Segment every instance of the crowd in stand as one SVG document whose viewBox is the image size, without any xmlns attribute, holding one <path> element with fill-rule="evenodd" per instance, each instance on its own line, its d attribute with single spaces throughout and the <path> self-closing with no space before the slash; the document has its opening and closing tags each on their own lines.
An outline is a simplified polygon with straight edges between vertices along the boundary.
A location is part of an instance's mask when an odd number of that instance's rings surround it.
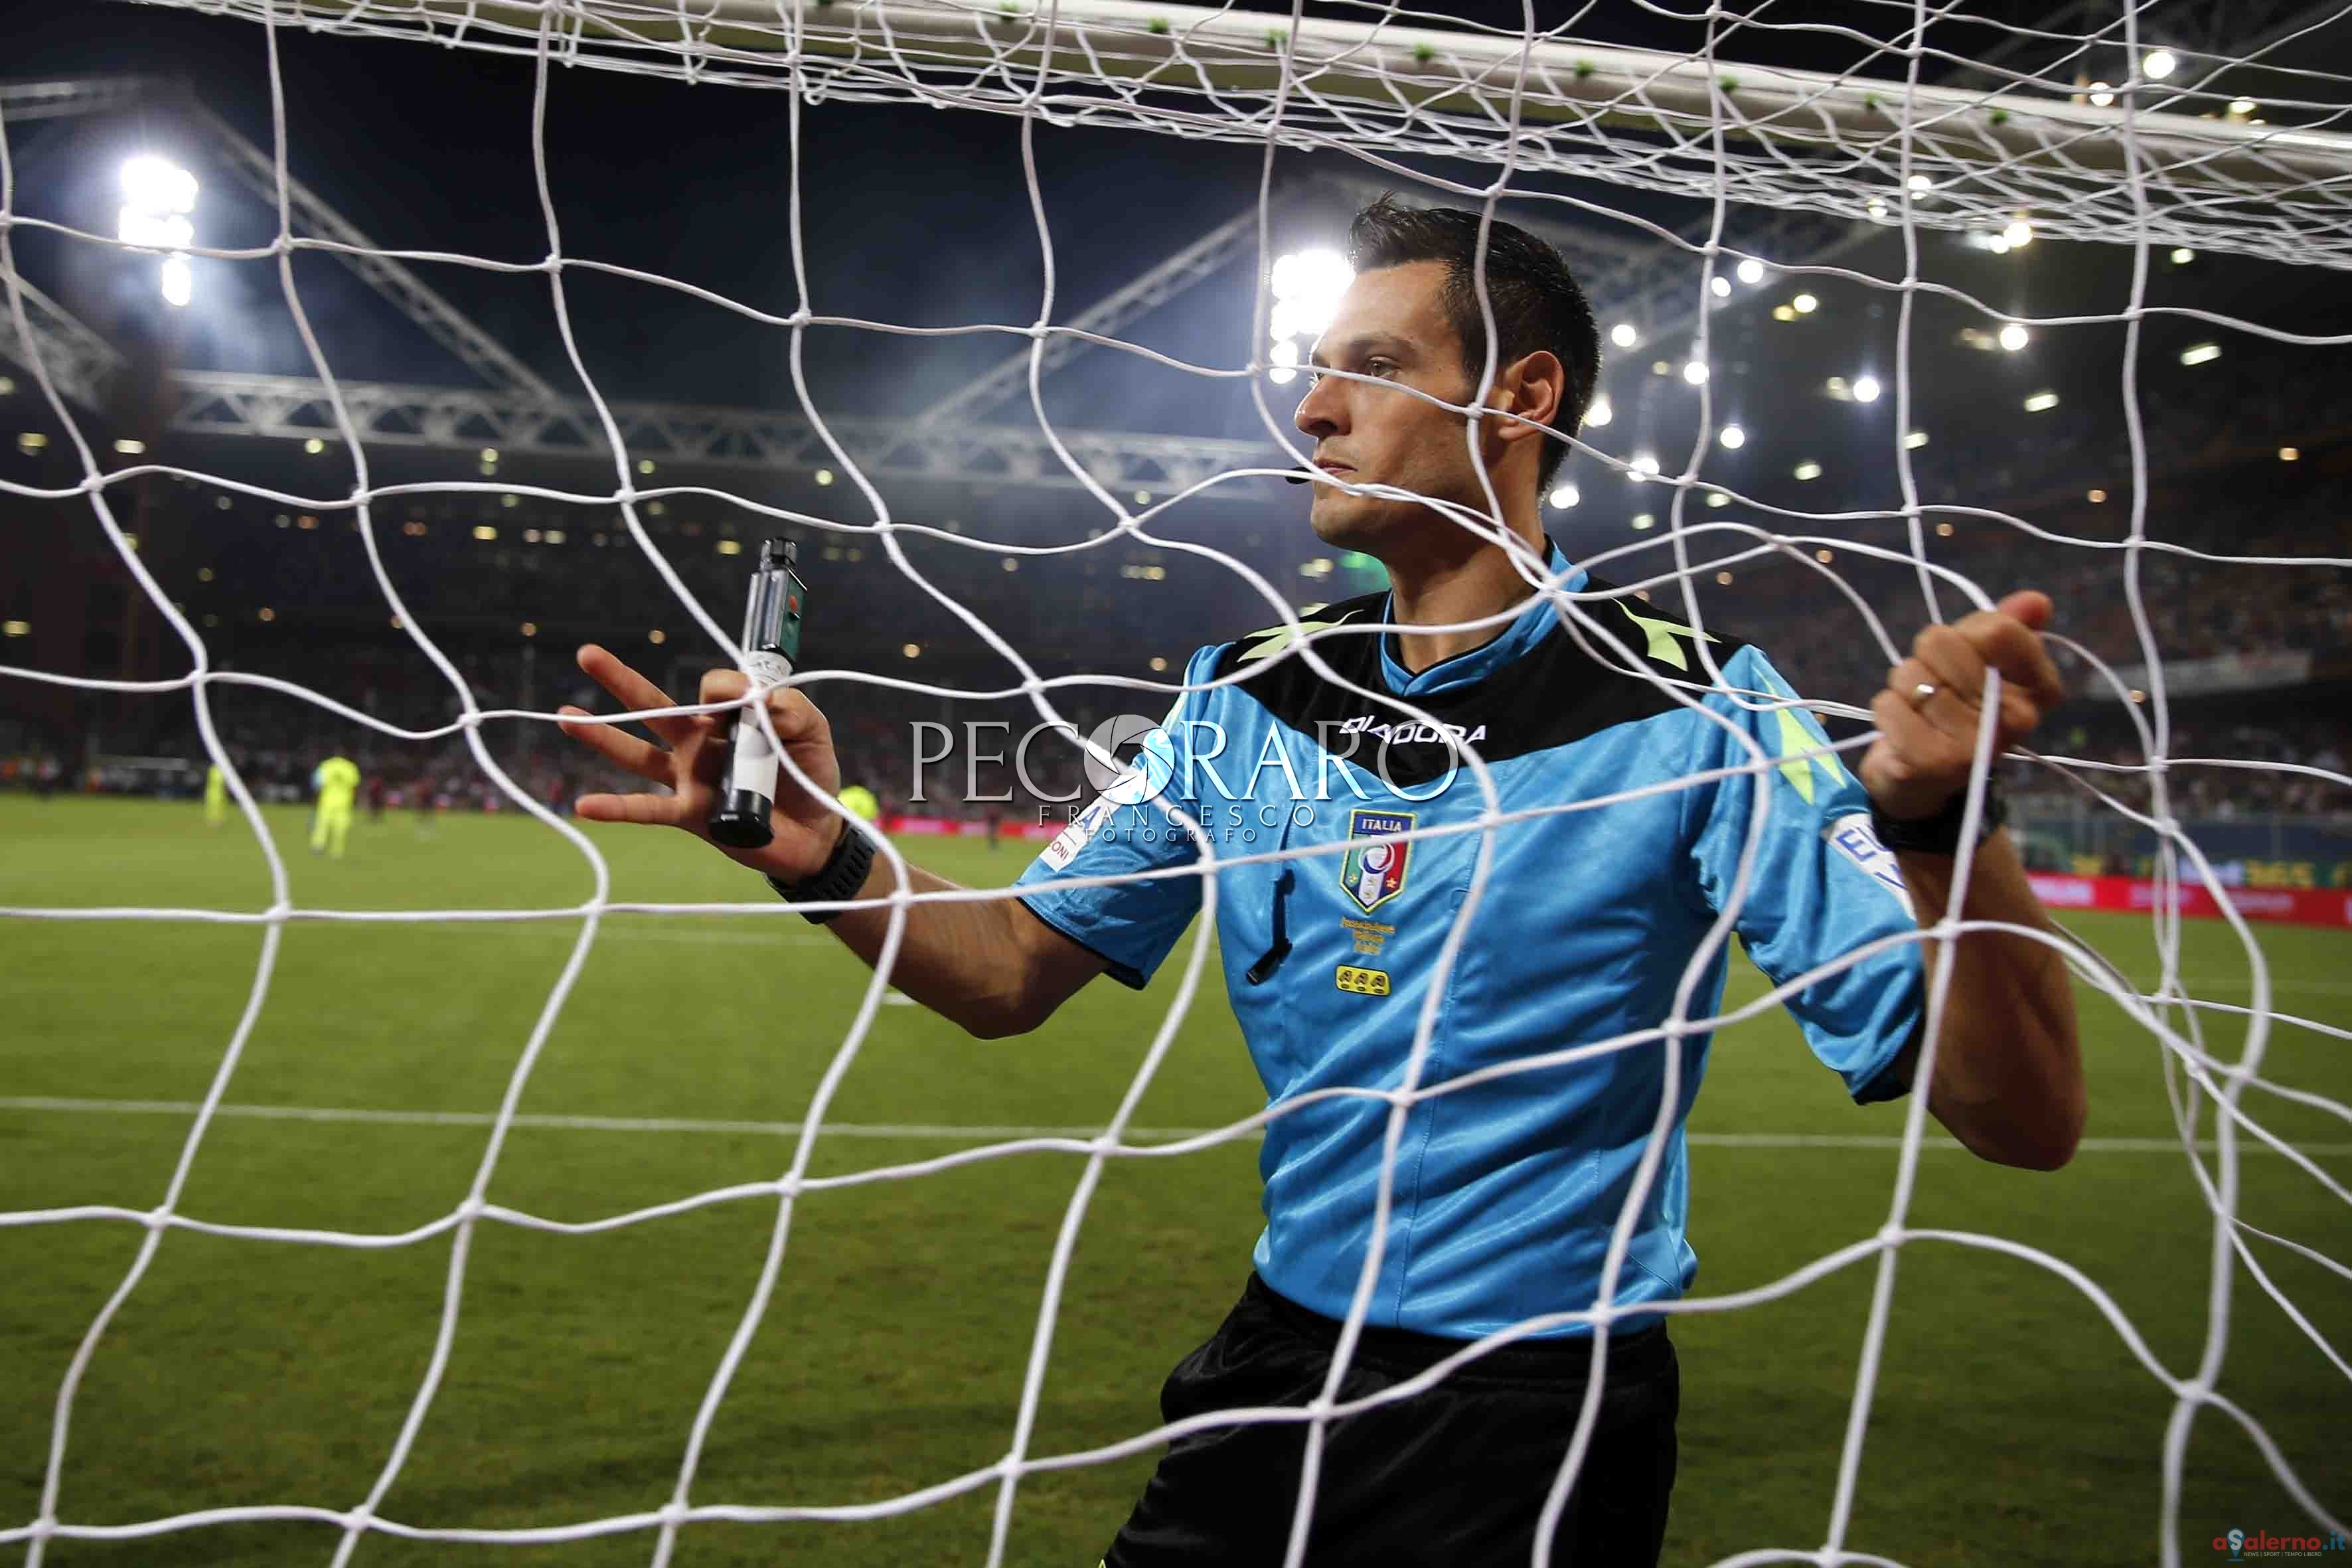
<svg viewBox="0 0 2352 1568">
<path fill-rule="evenodd" d="M 2049 501 L 2080 478 L 2128 470 L 2113 437 L 2049 426 L 2032 447 L 1970 452 L 1959 433 L 1920 454 L 1927 556 L 1993 593 L 2042 587 L 2056 604 L 2053 630 L 2116 672 L 2119 691 L 2067 647 L 2056 655 L 2074 700 L 2042 751 L 2129 766 L 2146 759 L 2126 717 L 2150 684 L 2136 594 L 2174 713 L 2169 754 L 2296 764 L 2341 776 L 2352 738 L 2327 710 L 2249 715 L 2230 700 L 2231 679 L 2200 688 L 2189 676 L 2269 659 L 2272 688 L 2324 676 L 2341 686 L 2352 641 L 2352 569 L 2307 563 L 2352 558 L 2352 523 L 2314 463 L 2212 458 L 2266 440 L 2312 397 L 2345 404 L 2335 422 L 2352 426 L 2352 393 L 2288 387 L 2227 359 L 2235 384 L 2209 377 L 2193 407 L 2151 390 L 2144 405 L 2162 487 L 2145 526 L 2160 547 L 2125 551 L 2129 498 L 2090 486 Z M 382 502 L 373 521 L 385 571 L 485 709 L 613 708 L 571 665 L 575 642 L 603 640 L 683 700 L 717 652 L 608 510 L 470 494 Z M 802 569 L 812 586 L 803 669 L 829 678 L 810 688 L 833 720 L 845 781 L 866 784 L 891 812 L 1047 820 L 1091 793 L 1080 747 L 1047 733 L 1012 755 L 1040 719 L 1025 699 L 950 699 L 887 683 L 1003 693 L 1020 675 L 903 572 L 873 538 L 801 530 Z M 347 514 L 289 515 L 188 484 L 168 488 L 142 553 L 205 638 L 219 669 L 291 680 L 411 731 L 449 725 L 460 709 L 446 677 L 392 617 Z M 932 585 L 1011 637 L 1041 677 L 1108 676 L 1051 694 L 1080 733 L 1118 713 L 1157 714 L 1192 647 L 1278 617 L 1236 574 L 1182 553 L 1118 537 L 1075 554 L 1040 557 L 903 534 L 898 544 Z M 1896 657 L 1931 611 L 1916 568 L 1844 546 L 1717 565 L 1729 535 L 1707 534 L 1691 581 L 1709 626 L 1758 643 L 1808 698 L 1864 708 L 1885 679 L 1890 653 L 1829 576 L 1842 578 L 1879 616 Z M 226 684 L 212 688 L 220 730 L 247 779 L 267 798 L 301 798 L 315 763 L 331 751 L 353 757 L 387 805 L 503 808 L 508 803 L 456 734 L 427 742 L 390 738 L 285 694 Z M 202 770 L 177 778 L 119 758 L 202 757 L 184 694 L 91 704 L 90 722 L 40 731 L 0 718 L 0 788 L 194 788 Z M 730 630 L 761 522 L 679 500 L 639 517 L 696 602 Z M 2174 810 L 2198 816 L 2352 813 L 2352 787 L 2305 773 L 2188 767 L 2172 774 Z M 555 805 L 626 782 L 544 722 L 487 720 L 482 738 L 533 799 Z M 1296 538 L 1242 514 L 1214 542 L 1294 593 L 1298 608 L 1379 585 L 1377 567 L 1349 556 L 1301 581 Z M 2038 494 L 2025 510 L 2049 541 L 1983 515 L 1937 511 L 1956 468 L 1976 468 L 1972 495 Z M 1900 521 L 1852 523 L 1853 542 L 1907 548 Z M 1663 548 L 1607 566 L 1617 581 L 1645 579 L 1670 563 Z M 2054 802 L 2067 792 L 2027 767 L 2013 787 Z M 1026 517 L 963 525 L 972 539 L 1047 523 Z M 1944 582 L 1933 611 L 1950 619 L 1969 603 Z M 1669 581 L 1646 595 L 1659 609 L 1680 610 L 1682 587 Z M 2126 800 L 2146 798 L 2142 774 L 2108 779 Z M 2183 551 L 2305 564 L 2207 562 Z"/>
</svg>

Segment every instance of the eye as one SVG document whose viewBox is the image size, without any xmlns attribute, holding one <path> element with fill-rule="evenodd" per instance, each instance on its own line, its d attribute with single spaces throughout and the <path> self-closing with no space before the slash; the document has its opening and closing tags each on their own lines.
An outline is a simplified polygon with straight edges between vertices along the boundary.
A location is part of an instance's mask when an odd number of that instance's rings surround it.
<svg viewBox="0 0 2352 1568">
<path fill-rule="evenodd" d="M 1374 355 L 1367 359 L 1364 366 L 1365 374 L 1381 376 L 1391 374 L 1400 368 L 1395 362 L 1384 356 Z"/>
</svg>

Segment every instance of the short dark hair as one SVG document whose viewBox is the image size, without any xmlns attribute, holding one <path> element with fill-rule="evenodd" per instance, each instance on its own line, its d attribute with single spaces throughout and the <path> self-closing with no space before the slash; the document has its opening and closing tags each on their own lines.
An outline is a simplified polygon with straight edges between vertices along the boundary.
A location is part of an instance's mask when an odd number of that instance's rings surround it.
<svg viewBox="0 0 2352 1568">
<path fill-rule="evenodd" d="M 1601 360 L 1598 331 L 1589 303 L 1562 258 L 1552 247 L 1525 230 L 1496 218 L 1486 229 L 1485 283 L 1500 342 L 1496 368 L 1541 349 L 1553 353 L 1565 367 L 1569 382 L 1555 426 L 1570 435 L 1580 426 L 1597 384 Z M 1423 261 L 1442 261 L 1448 268 L 1441 300 L 1460 340 L 1465 367 L 1474 381 L 1484 370 L 1487 346 L 1475 272 L 1482 215 L 1464 209 L 1405 207 L 1386 195 L 1357 214 L 1348 234 L 1348 260 L 1359 272 Z M 1546 438 L 1538 487 L 1547 486 L 1569 450 L 1566 442 Z"/>
</svg>

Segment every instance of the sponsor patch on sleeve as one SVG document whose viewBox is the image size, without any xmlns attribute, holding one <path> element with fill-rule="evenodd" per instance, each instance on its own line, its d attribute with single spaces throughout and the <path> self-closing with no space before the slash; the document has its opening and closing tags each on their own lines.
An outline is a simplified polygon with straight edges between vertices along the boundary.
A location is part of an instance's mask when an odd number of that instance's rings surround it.
<svg viewBox="0 0 2352 1568">
<path fill-rule="evenodd" d="M 1117 809 L 1117 804 L 1104 796 L 1097 796 L 1052 840 L 1039 858 L 1050 870 L 1066 870 Z"/>
<path fill-rule="evenodd" d="M 1822 830 L 1828 844 L 1896 898 L 1907 914 L 1916 916 L 1896 856 L 1877 838 L 1867 813 L 1854 813 L 1835 820 Z"/>
</svg>

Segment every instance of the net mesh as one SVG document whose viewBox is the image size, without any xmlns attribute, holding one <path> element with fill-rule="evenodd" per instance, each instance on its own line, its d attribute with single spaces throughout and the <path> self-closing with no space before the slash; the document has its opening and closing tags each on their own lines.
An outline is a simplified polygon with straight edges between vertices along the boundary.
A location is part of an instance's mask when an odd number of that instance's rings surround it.
<svg viewBox="0 0 2352 1568">
<path fill-rule="evenodd" d="M 1591 1310 L 1517 1324 L 1365 1401 L 1338 1399 L 1379 1270 L 1401 1137 L 1408 1111 L 1466 1080 L 1427 1080 L 1434 1002 L 1418 1019 L 1402 1087 L 1375 1094 L 1391 1105 L 1370 1255 L 1321 1402 L 1305 1409 L 1213 1412 L 1082 1452 L 1037 1453 L 1034 1432 L 1073 1253 L 1106 1167 L 1247 1138 L 1296 1103 L 1179 1142 L 1152 1141 L 1131 1121 L 1186 1013 L 1195 1004 L 1219 899 L 1218 870 L 1237 858 L 1204 838 L 1199 865 L 1204 914 L 1173 999 L 1119 1107 L 1084 1135 L 1008 1139 L 850 1175 L 811 1174 L 831 1103 L 885 1001 L 909 898 L 897 849 L 890 942 L 803 1122 L 789 1168 L 771 1180 L 589 1221 L 562 1222 L 490 1201 L 502 1151 L 602 921 L 618 910 L 654 914 L 779 916 L 771 903 L 644 903 L 612 899 L 596 844 L 525 790 L 484 742 L 484 725 L 505 718 L 544 723 L 555 715 L 486 706 L 385 565 L 380 503 L 387 495 L 521 490 L 551 501 L 614 507 L 643 569 L 714 647 L 740 661 L 730 630 L 688 588 L 642 514 L 666 493 L 638 485 L 638 426 L 605 396 L 574 342 L 567 292 L 584 272 L 691 294 L 786 339 L 801 407 L 793 429 L 836 468 L 870 515 L 852 525 L 730 496 L 747 513 L 865 541 L 1017 673 L 1017 685 L 991 695 L 856 670 L 824 678 L 936 698 L 1015 695 L 1054 721 L 1062 682 L 1042 677 L 1007 634 L 927 580 L 908 552 L 910 539 L 1030 558 L 1136 542 L 1233 574 L 1297 629 L 1276 584 L 1231 554 L 1152 531 L 1155 515 L 1196 490 L 1265 480 L 1282 460 L 1222 468 L 1160 506 L 1132 505 L 1036 393 L 1048 347 L 1077 336 L 1203 379 L 1249 380 L 1267 432 L 1299 453 L 1261 363 L 1196 363 L 1055 322 L 1055 240 L 1032 155 L 1038 126 L 1127 130 L 1265 150 L 1258 246 L 1276 153 L 1352 153 L 1382 178 L 1491 213 L 1506 196 L 1614 223 L 1693 267 L 1693 359 L 1708 361 L 1709 289 L 1745 254 L 1725 236 L 1765 209 L 1899 227 L 1906 255 L 1897 277 L 1822 264 L 1812 270 L 1884 292 L 1899 310 L 1891 390 L 1898 431 L 1909 430 L 1920 230 L 1998 228 L 2021 210 L 2049 237 L 2129 245 L 2133 290 L 2125 310 L 2073 319 L 2122 323 L 2131 523 L 2126 536 L 2097 544 L 2121 581 L 2143 667 L 2119 674 L 2076 644 L 2083 678 L 2148 700 L 2126 706 L 2146 752 L 2138 764 L 2049 756 L 2100 808 L 2158 836 L 2158 880 L 2203 884 L 2220 902 L 2248 961 L 2253 996 L 2243 1008 L 2190 994 L 2176 917 L 2156 916 L 2163 973 L 2142 990 L 2084 944 L 2025 931 L 2056 950 L 2160 1045 L 2182 1153 L 2208 1210 L 2213 1262 L 2206 1337 L 2194 1361 L 2168 1365 L 2111 1295 L 2064 1258 L 1999 1236 L 1909 1223 L 1917 1163 L 1928 1130 L 1923 1096 L 1907 1111 L 1883 1226 L 1765 1287 L 1677 1301 L 1670 1313 L 1737 1311 L 1867 1264 L 1876 1274 L 1824 1543 L 1742 1551 L 1725 1563 L 1884 1562 L 1847 1544 L 1901 1250 L 1921 1242 L 2003 1253 L 2055 1274 L 2082 1294 L 2175 1405 L 2163 1447 L 2162 1561 L 2183 1555 L 2178 1513 L 2190 1418 L 2210 1408 L 2242 1429 L 2314 1522 L 2345 1530 L 2260 1424 L 2217 1388 L 2239 1265 L 2340 1371 L 2352 1368 L 2270 1276 L 2249 1238 L 2271 1238 L 2339 1274 L 2352 1273 L 2320 1249 L 2255 1230 L 2238 1215 L 2241 1161 L 2252 1143 L 2283 1156 L 2339 1200 L 2352 1197 L 2320 1161 L 2268 1128 L 2250 1099 L 2267 1096 L 2352 1121 L 2352 1107 L 2263 1075 L 2265 1046 L 2280 1024 L 2352 1040 L 2352 1031 L 2276 1010 L 2261 942 L 2167 802 L 2170 757 L 2160 641 L 2140 592 L 2151 559 L 2318 572 L 2352 563 L 2314 555 L 2231 555 L 2162 543 L 2144 515 L 2149 467 L 2136 385 L 2143 322 L 2170 312 L 2291 343 L 2352 341 L 2144 300 L 2152 258 L 2184 247 L 2329 268 L 2347 261 L 2347 144 L 2330 132 L 2341 79 L 2284 65 L 2298 34 L 2259 51 L 2306 92 L 2292 131 L 2214 115 L 2199 93 L 2135 79 L 2084 101 L 2083 62 L 2109 47 L 2137 57 L 2137 12 L 2070 37 L 1924 5 L 1857 6 L 1851 64 L 1834 75 L 1735 63 L 1814 23 L 1710 12 L 1689 54 L 1646 55 L 1580 42 L 1572 24 L 1478 29 L 1391 5 L 1356 6 L 1350 20 L 1180 7 L 922 1 L 769 5 L 204 2 L 190 8 L 263 24 L 277 143 L 267 153 L 279 229 L 267 247 L 189 249 L 272 266 L 358 483 L 348 496 L 286 495 L 166 467 L 273 504 L 350 512 L 383 600 L 460 708 L 450 723 L 400 725 L 297 682 L 219 668 L 204 637 L 167 595 L 117 515 L 118 489 L 146 468 L 110 464 L 59 381 L 69 374 L 12 247 L 24 233 L 119 244 L 0 202 L 0 271 L 5 271 L 16 353 L 68 434 L 81 477 L 62 488 L 0 485 L 27 501 L 81 500 L 153 610 L 170 625 L 190 668 L 153 681 L 110 681 L 12 667 L 9 680 L 185 697 L 269 868 L 270 906 L 257 911 L 203 908 L 5 909 L 9 919 L 213 921 L 262 932 L 248 995 L 163 1193 L 144 1210 L 98 1204 L 0 1214 L 7 1226 L 99 1223 L 145 1233 L 58 1390 L 37 1518 L 0 1529 L 33 1566 L 60 1539 L 123 1540 L 242 1521 L 309 1520 L 340 1530 L 336 1565 L 373 1531 L 420 1540 L 541 1544 L 632 1531 L 665 1563 L 695 1521 L 849 1521 L 917 1510 L 970 1491 L 996 1497 L 991 1563 L 1001 1561 L 1023 1480 L 1148 1451 L 1187 1431 L 1242 1420 L 1305 1423 L 1309 1436 L 1289 1561 L 1303 1562 L 1322 1452 L 1330 1422 L 1370 1404 L 1405 1398 L 1515 1337 L 1636 1310 L 1616 1300 L 1635 1218 L 1655 1183 L 1673 1122 L 1682 1052 L 1669 1047 L 1733 1019 L 1685 1016 L 1700 969 L 1729 938 L 1738 894 L 1692 962 L 1681 1005 L 1654 1028 L 1513 1065 L 1528 1073 L 1614 1051 L 1664 1047 L 1666 1091 Z M 691 281 L 569 254 L 548 181 L 547 97 L 560 67 L 784 94 L 796 149 L 804 105 L 911 104 L 1017 118 L 1047 286 L 1034 323 L 978 323 L 963 331 L 1025 338 L 1046 477 L 1090 491 L 1107 523 L 1100 539 L 1050 548 L 972 540 L 897 517 L 799 373 L 802 337 L 813 327 L 888 333 L 899 323 L 823 315 L 811 297 L 803 237 L 808 215 L 790 201 L 797 302 L 789 313 L 713 294 Z M 767 1313 L 803 1194 L 1048 1149 L 1080 1157 L 1037 1311 L 1016 1422 L 996 1462 L 878 1502 L 772 1506 L 699 1498 L 695 1488 L 713 1422 Z M 78 1391 L 113 1322 L 173 1232 L 363 1249 L 451 1239 L 442 1312 L 426 1369 L 372 1489 L 357 1502 L 297 1501 L 92 1525 L 60 1512 Z M 318 1232 L 210 1222 L 182 1198 L 269 993 L 290 922 L 581 920 L 579 935 L 517 1054 L 465 1199 L 430 1225 L 398 1234 Z M 467 1292 L 469 1245 L 483 1225 L 563 1235 L 648 1225 L 712 1205 L 772 1201 L 775 1223 L 755 1288 L 698 1407 L 671 1501 L 665 1508 L 510 1531 L 381 1513 L 440 1391 Z M 581 493 L 495 482 L 378 486 L 357 416 L 308 317 L 293 259 L 301 252 L 543 275 L 590 424 L 614 461 L 610 489 Z M 213 717 L 219 689 L 265 687 L 403 742 L 463 741 L 475 767 L 505 800 L 562 837 L 593 874 L 593 894 L 575 906 L 493 911 L 301 909 Z M 281 29 L 425 40 L 531 64 L 543 261 L 393 250 L 300 231 L 277 50 Z M 1699 386 L 1699 427 L 1691 449 L 1664 468 L 1651 461 L 1672 561 L 1649 556 L 1629 585 L 1705 616 L 1698 588 L 1716 574 L 1763 562 L 1794 563 L 1843 587 L 1828 552 L 1907 574 L 1930 614 L 1990 603 L 1966 574 L 1930 559 L 1937 517 L 1966 517 L 2089 550 L 2005 510 L 1924 500 L 1903 440 L 1895 544 L 1857 541 L 1852 518 L 1753 505 L 1790 529 L 1710 518 L 1702 463 L 1721 431 Z M 1705 223 L 1677 226 L 1595 199 L 1514 183 L 1558 174 L 1706 204 Z M 1465 761 L 1486 804 L 1475 880 L 1446 942 L 1440 973 L 1450 970 L 1471 930 L 1495 838 L 1529 813 L 1505 813 L 1474 746 Z M 1594 613 L 1524 560 L 1529 584 L 1601 655 L 1638 667 Z M 1642 456 L 1612 447 L 1604 429 L 1574 440 L 1576 473 L 1633 475 Z M 1547 1509 L 1555 1520 L 1582 1464 L 1600 1409 L 1596 1378 Z M 1892 662 L 1903 615 L 1846 590 Z M 1950 913 L 1910 940 L 1947 943 L 1981 924 Z M 1281 654 L 1338 679 L 1305 634 Z M 1981 737 L 1969 804 L 1973 826 L 1992 763 Z M 1704 666 L 1676 700 L 1722 688 L 1703 640 Z M 2032 72 L 1981 62 L 2049 44 Z M 1437 723 L 1384 691 L 1360 694 L 1400 717 Z M 1743 738 L 1748 772 L 1786 762 Z M 2015 322 L 2000 307 L 1969 300 L 1987 324 Z M 2126 799 L 2118 774 L 2146 779 L 2147 800 Z M 2242 1023 L 2232 1055 L 2208 1026 Z M 1949 967 L 1940 965 L 1930 1019 L 1941 1015 Z M 2275 768 L 2249 759 L 2202 759 L 2212 767 Z M 2331 768 L 2288 770 L 2344 787 Z"/>
</svg>

